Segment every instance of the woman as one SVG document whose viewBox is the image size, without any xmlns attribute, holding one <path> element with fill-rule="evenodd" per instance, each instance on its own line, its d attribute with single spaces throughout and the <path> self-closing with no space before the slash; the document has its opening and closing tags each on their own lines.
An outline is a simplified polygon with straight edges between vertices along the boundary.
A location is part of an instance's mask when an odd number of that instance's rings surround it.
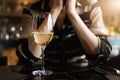
<svg viewBox="0 0 120 80">
<path fill-rule="evenodd" d="M 88 73 L 85 73 L 83 70 L 82 74 L 77 74 L 77 75 L 73 73 L 80 73 L 82 72 L 78 72 L 82 69 L 88 69 L 92 67 L 93 66 L 97 64 L 104 64 L 111 51 L 111 47 L 107 39 L 107 31 L 103 22 L 101 9 L 97 1 L 98 0 L 54 0 L 50 0 L 51 5 L 53 5 L 53 6 L 49 8 L 49 6 L 45 7 L 42 7 L 42 11 L 46 12 L 46 8 L 48 13 L 49 10 L 51 13 L 52 18 L 54 27 L 54 36 L 51 42 L 46 46 L 45 51 L 45 65 L 46 69 L 49 69 L 55 71 L 65 72 L 71 75 L 72 75 L 73 78 L 79 79 L 81 80 L 81 77 L 84 77 L 84 80 L 85 80 L 86 76 L 81 75 L 83 74 L 88 75 L 89 72 L 92 73 L 88 70 Z M 23 60 L 19 60 L 24 64 L 31 64 L 31 61 L 37 63 L 39 59 L 40 53 L 40 46 L 36 45 L 33 40 L 28 38 L 28 48 L 26 51 L 25 50 L 23 46 L 22 49 L 21 47 L 22 51 L 25 51 L 22 55 L 20 52 L 20 49 L 17 50 L 19 54 L 17 55 Z M 86 79 L 88 80 L 90 77 L 90 76 Z M 24 41 L 26 43 L 27 43 L 27 39 L 26 42 Z M 35 9 L 37 9 L 36 6 Z"/>
</svg>

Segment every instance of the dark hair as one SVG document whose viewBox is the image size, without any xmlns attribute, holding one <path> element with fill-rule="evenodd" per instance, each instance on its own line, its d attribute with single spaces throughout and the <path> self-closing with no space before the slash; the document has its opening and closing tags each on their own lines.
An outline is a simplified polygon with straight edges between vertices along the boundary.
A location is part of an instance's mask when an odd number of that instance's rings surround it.
<svg viewBox="0 0 120 80">
<path fill-rule="evenodd" d="M 49 12 L 50 11 L 49 4 L 50 0 L 39 0 L 39 1 L 34 3 L 34 4 L 31 5 L 30 9 L 37 11 L 42 11 Z"/>
<path fill-rule="evenodd" d="M 66 1 L 67 0 L 64 0 L 63 5 L 65 5 Z"/>
</svg>

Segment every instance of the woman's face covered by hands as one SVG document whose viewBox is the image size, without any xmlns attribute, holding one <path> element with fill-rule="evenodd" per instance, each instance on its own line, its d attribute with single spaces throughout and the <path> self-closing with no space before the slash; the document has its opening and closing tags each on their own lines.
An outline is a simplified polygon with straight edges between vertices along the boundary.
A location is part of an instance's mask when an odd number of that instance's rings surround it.
<svg viewBox="0 0 120 80">
<path fill-rule="evenodd" d="M 77 2 L 78 3 L 83 6 L 85 6 L 89 4 L 88 1 L 89 0 L 76 0 Z"/>
</svg>

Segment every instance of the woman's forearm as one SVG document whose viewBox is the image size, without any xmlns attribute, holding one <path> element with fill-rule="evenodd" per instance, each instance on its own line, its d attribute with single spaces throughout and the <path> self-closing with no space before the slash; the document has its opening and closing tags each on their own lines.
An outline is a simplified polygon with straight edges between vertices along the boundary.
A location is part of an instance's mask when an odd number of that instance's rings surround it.
<svg viewBox="0 0 120 80">
<path fill-rule="evenodd" d="M 90 31 L 81 19 L 82 18 L 80 18 L 76 15 L 72 16 L 71 14 L 69 17 L 70 18 L 74 28 L 77 34 L 77 35 L 83 46 L 86 51 L 87 52 L 92 54 L 96 54 L 98 49 L 98 40 L 96 36 Z"/>
<path fill-rule="evenodd" d="M 40 57 L 42 53 L 41 48 L 41 46 L 36 43 L 35 42 L 33 36 L 30 36 L 28 39 L 28 47 L 33 56 L 37 58 L 41 58 Z"/>
<path fill-rule="evenodd" d="M 63 0 L 53 0 L 52 3 L 52 7 L 50 13 L 51 13 L 52 21 L 54 23 L 52 23 L 54 27 L 56 21 L 59 14 L 62 9 L 63 4 Z M 28 40 L 29 44 L 29 48 L 32 53 L 35 57 L 40 57 L 41 53 L 41 48 L 40 50 L 41 47 L 37 44 L 35 43 L 32 37 L 31 36 Z M 43 26 L 47 24 L 47 22 L 45 22 L 40 25 L 44 25 Z M 37 30 L 39 30 L 37 31 L 41 30 L 41 28 L 40 26 Z M 46 17 L 45 21 L 47 19 Z"/>
<path fill-rule="evenodd" d="M 75 9 L 76 2 L 75 4 L 76 0 L 67 0 L 67 5 L 66 3 L 67 8 L 66 6 L 67 10 L 67 13 L 69 17 L 69 20 L 70 18 L 72 25 L 73 23 L 73 28 L 74 28 L 81 43 L 82 43 L 83 47 L 85 50 L 87 52 L 91 54 L 99 54 L 97 53 L 98 49 L 98 39 L 97 38 L 88 28 L 79 16 Z M 71 7 L 72 5 L 72 9 Z"/>
<path fill-rule="evenodd" d="M 50 11 L 52 19 L 53 25 L 54 26 L 56 22 L 57 18 L 61 11 L 63 7 L 63 0 L 53 0 L 51 11 Z"/>
</svg>

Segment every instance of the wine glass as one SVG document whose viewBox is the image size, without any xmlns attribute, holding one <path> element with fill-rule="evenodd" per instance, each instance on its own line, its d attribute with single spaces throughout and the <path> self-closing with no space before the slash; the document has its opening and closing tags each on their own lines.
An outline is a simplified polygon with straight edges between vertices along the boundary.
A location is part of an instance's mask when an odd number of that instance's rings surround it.
<svg viewBox="0 0 120 80">
<path fill-rule="evenodd" d="M 34 40 L 37 44 L 41 46 L 41 50 L 42 54 L 41 58 L 42 60 L 42 64 L 41 65 L 42 69 L 41 72 L 42 70 L 41 75 L 47 75 L 49 73 L 46 73 L 44 65 L 44 60 L 45 54 L 44 53 L 44 49 L 46 46 L 51 40 L 53 36 L 53 32 L 45 33 L 47 32 L 32 32 L 34 39 Z"/>
<path fill-rule="evenodd" d="M 43 16 L 39 18 L 45 17 L 43 18 L 45 18 L 41 24 L 40 23 L 39 30 L 33 31 L 32 33 L 35 43 L 37 43 L 40 47 L 41 45 L 41 53 L 42 51 L 41 58 L 42 61 L 41 66 L 42 70 L 33 71 L 34 76 L 35 75 L 38 75 L 43 76 L 52 74 L 52 71 L 48 70 L 45 70 L 44 63 L 44 56 L 45 58 L 44 50 L 47 44 L 49 44 L 49 43 L 52 39 L 53 35 L 52 22 L 51 15 L 50 14 L 46 14 L 46 12 L 44 16 L 43 14 L 38 16 Z M 45 25 L 44 22 L 44 21 L 47 21 Z M 45 15 L 47 15 L 46 19 L 45 16 Z"/>
</svg>

